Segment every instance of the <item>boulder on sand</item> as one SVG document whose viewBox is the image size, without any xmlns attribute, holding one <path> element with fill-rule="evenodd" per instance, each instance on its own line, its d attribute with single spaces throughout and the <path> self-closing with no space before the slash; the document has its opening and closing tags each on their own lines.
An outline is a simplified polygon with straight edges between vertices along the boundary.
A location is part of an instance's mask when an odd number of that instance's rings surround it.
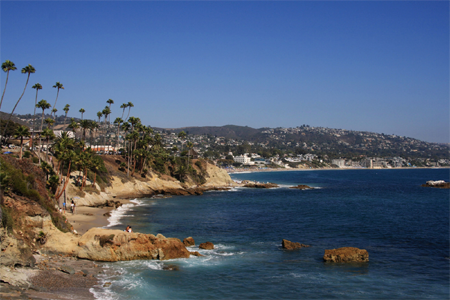
<svg viewBox="0 0 450 300">
<path fill-rule="evenodd" d="M 311 247 L 308 245 L 303 244 L 296 242 L 292 242 L 288 240 L 284 239 L 282 241 L 282 248 L 286 249 L 287 250 L 292 250 L 299 249 L 305 247 Z"/>
<path fill-rule="evenodd" d="M 323 259 L 328 262 L 369 262 L 369 255 L 367 250 L 353 247 L 344 247 L 330 250 L 325 250 L 325 253 Z"/>
<path fill-rule="evenodd" d="M 206 243 L 201 243 L 199 246 L 200 249 L 210 250 L 214 249 L 214 244 L 211 242 L 204 242 Z"/>
</svg>

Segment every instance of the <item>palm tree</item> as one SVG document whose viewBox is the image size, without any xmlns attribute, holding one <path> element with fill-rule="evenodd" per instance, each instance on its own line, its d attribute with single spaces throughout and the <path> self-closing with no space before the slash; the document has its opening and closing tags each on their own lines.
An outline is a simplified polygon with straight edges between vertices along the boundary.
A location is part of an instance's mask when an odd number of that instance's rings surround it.
<svg viewBox="0 0 450 300">
<path fill-rule="evenodd" d="M 108 106 L 105 106 L 105 107 L 102 112 L 102 114 L 103 114 L 105 118 L 104 120 L 105 128 L 106 128 L 107 128 L 106 125 L 106 121 L 108 117 L 108 116 L 111 112 L 111 111 Z M 106 137 L 107 133 L 106 129 L 105 130 L 104 139 L 104 144 L 106 148 Z"/>
<path fill-rule="evenodd" d="M 30 135 L 29 128 L 26 126 L 21 126 L 17 128 L 14 134 L 15 139 L 16 138 L 20 138 L 21 143 L 20 144 L 20 151 L 19 158 L 22 159 L 23 137 L 29 137 Z"/>
<path fill-rule="evenodd" d="M 64 89 L 63 84 L 59 82 L 55 82 L 57 83 L 53 86 L 53 88 L 57 88 L 57 95 L 55 100 L 55 104 L 54 104 L 53 108 L 56 108 L 57 98 L 58 100 L 59 91 L 60 89 Z"/>
<path fill-rule="evenodd" d="M 74 133 L 74 138 L 76 134 L 76 131 L 79 127 L 79 125 L 72 117 L 71 122 L 68 127 L 69 128 L 71 128 L 73 133 Z"/>
<path fill-rule="evenodd" d="M 83 141 L 85 141 L 86 137 L 86 130 L 87 130 L 91 127 L 91 123 L 90 120 L 82 120 L 80 123 L 80 128 L 81 126 L 82 130 Z"/>
<path fill-rule="evenodd" d="M 51 112 L 53 114 L 55 121 L 56 119 L 56 112 L 59 111 L 55 108 L 53 108 Z"/>
<path fill-rule="evenodd" d="M 23 92 L 18 100 L 15 105 L 11 113 L 5 126 L 5 128 L 2 136 L 4 136 L 6 132 L 8 125 L 13 114 L 16 108 L 24 94 L 28 83 L 29 82 L 29 78 L 31 74 L 31 73 L 35 73 L 35 68 L 31 65 L 29 63 L 29 65 L 23 68 L 22 67 L 21 73 L 26 73 L 28 74 L 27 79 Z"/>
<path fill-rule="evenodd" d="M 36 104 L 36 108 L 41 108 L 42 110 L 42 118 L 41 122 L 40 131 L 42 131 L 43 124 L 44 120 L 44 112 L 45 110 L 50 108 L 52 106 L 45 100 L 43 99 Z"/>
<path fill-rule="evenodd" d="M 119 107 L 123 109 L 123 112 L 121 118 L 123 119 L 124 112 L 125 110 L 128 106 L 126 103 L 124 103 Z"/>
<path fill-rule="evenodd" d="M 116 147 L 119 148 L 119 142 L 120 126 L 122 122 L 123 124 L 123 120 L 119 117 L 115 119 L 114 124 L 117 125 L 117 138 Z"/>
<path fill-rule="evenodd" d="M 44 121 L 47 125 L 48 128 L 52 128 L 55 122 L 56 121 L 50 118 L 45 119 Z"/>
<path fill-rule="evenodd" d="M 82 108 L 78 111 L 81 113 L 81 120 L 83 120 L 83 115 L 85 111 L 84 108 Z"/>
<path fill-rule="evenodd" d="M 70 105 L 68 104 L 67 103 L 63 109 L 65 112 L 64 126 L 65 126 L 68 112 L 70 109 Z"/>
<path fill-rule="evenodd" d="M 68 163 L 68 167 L 67 174 L 65 180 L 64 186 L 63 187 L 59 193 L 55 193 L 55 199 L 59 199 L 64 192 L 69 182 L 70 174 L 70 173 L 72 162 L 74 162 L 76 158 L 76 155 L 74 151 L 73 150 L 69 150 L 64 154 L 63 158 L 60 158 L 66 163 Z"/>
<path fill-rule="evenodd" d="M 44 118 L 44 113 L 45 109 L 48 109 L 52 106 L 45 100 L 43 99 L 37 103 L 36 106 L 37 108 L 41 108 L 42 110 L 42 114 L 40 130 L 40 135 L 42 134 L 42 130 Z M 41 148 L 41 137 L 39 140 L 39 152 Z M 40 153 L 39 156 L 39 164 L 40 162 Z"/>
<path fill-rule="evenodd" d="M 188 154 L 187 152 L 188 160 L 188 167 L 189 165 L 189 159 L 190 157 L 189 152 L 193 147 L 193 143 L 189 141 L 188 143 L 187 141 Z"/>
<path fill-rule="evenodd" d="M 14 63 L 8 60 L 6 60 L 2 65 L 2 70 L 7 73 L 6 82 L 5 81 L 5 86 L 0 102 L 0 110 L 1 108 L 1 107 L 3 100 L 6 89 L 7 84 L 9 75 L 9 71 L 13 71 L 17 69 Z"/>
<path fill-rule="evenodd" d="M 181 131 L 178 135 L 179 138 L 183 140 L 185 139 L 187 135 L 184 131 Z M 183 141 L 182 142 L 182 151 L 183 149 Z"/>
<path fill-rule="evenodd" d="M 99 124 L 95 121 L 91 121 L 91 125 L 90 129 L 91 133 L 91 144 L 92 146 L 92 141 L 93 133 L 96 133 L 99 127 Z M 98 147 L 97 148 L 98 150 Z"/>
<path fill-rule="evenodd" d="M 47 162 L 49 158 L 49 140 L 55 137 L 54 133 L 53 132 L 50 128 L 46 127 L 42 132 L 42 134 L 46 139 L 47 143 L 47 147 L 46 151 L 47 155 Z"/>
<path fill-rule="evenodd" d="M 111 110 L 111 105 L 114 104 L 114 100 L 110 99 L 109 98 L 106 102 L 110 105 L 109 106 L 110 112 Z M 109 126 L 110 124 L 110 118 L 108 122 L 109 122 Z"/>
<path fill-rule="evenodd" d="M 135 107 L 134 106 L 132 102 L 128 102 L 127 106 L 129 109 L 127 116 L 128 117 L 124 120 L 126 121 L 127 120 L 130 113 L 131 107 Z"/>
<path fill-rule="evenodd" d="M 42 90 L 42 85 L 38 83 L 37 83 L 31 87 L 34 89 L 36 89 L 36 93 L 35 104 L 34 109 L 32 130 L 33 134 L 32 135 L 32 139 L 34 138 L 35 124 L 36 107 L 37 103 L 38 92 L 41 88 Z M 30 144 L 32 145 L 32 141 Z"/>
</svg>

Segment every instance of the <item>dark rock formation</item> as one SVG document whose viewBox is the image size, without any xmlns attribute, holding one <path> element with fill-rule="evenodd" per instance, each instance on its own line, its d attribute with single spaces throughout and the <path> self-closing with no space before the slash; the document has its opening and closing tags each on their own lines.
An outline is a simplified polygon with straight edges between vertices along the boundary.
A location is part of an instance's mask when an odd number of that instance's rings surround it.
<svg viewBox="0 0 450 300">
<path fill-rule="evenodd" d="M 305 185 L 297 185 L 299 186 L 289 187 L 292 189 L 298 189 L 302 190 L 309 189 L 313 189 L 312 187 Z"/>
<path fill-rule="evenodd" d="M 199 257 L 204 255 L 201 254 L 197 251 L 193 251 L 189 253 L 191 254 L 191 255 Z"/>
<path fill-rule="evenodd" d="M 450 183 L 448 182 L 442 181 L 444 180 L 441 180 L 437 181 L 427 181 L 426 184 L 422 184 L 422 187 L 429 187 L 445 189 L 450 189 Z"/>
<path fill-rule="evenodd" d="M 303 244 L 296 242 L 292 242 L 288 240 L 284 239 L 282 241 L 282 248 L 286 249 L 287 250 L 293 250 L 302 248 L 307 247 L 311 247 L 308 245 Z"/>
<path fill-rule="evenodd" d="M 193 238 L 191 237 L 187 237 L 189 238 L 185 238 L 183 241 L 183 244 L 187 247 L 194 246 L 195 244 L 195 242 Z"/>
<path fill-rule="evenodd" d="M 323 259 L 327 262 L 369 262 L 369 254 L 365 249 L 361 249 L 353 247 L 344 247 L 330 250 L 326 250 Z"/>
<path fill-rule="evenodd" d="M 252 188 L 271 188 L 280 187 L 276 184 L 272 183 L 247 183 L 243 186 L 245 187 Z"/>
<path fill-rule="evenodd" d="M 204 242 L 206 243 L 201 243 L 199 246 L 200 249 L 210 250 L 214 249 L 214 244 L 211 242 Z"/>
</svg>

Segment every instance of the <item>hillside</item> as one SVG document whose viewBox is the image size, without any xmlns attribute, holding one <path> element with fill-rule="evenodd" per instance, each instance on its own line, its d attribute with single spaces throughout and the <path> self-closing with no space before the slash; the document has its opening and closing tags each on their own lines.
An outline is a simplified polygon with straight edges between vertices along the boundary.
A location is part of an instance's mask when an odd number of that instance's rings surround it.
<svg viewBox="0 0 450 300">
<path fill-rule="evenodd" d="M 413 138 L 379 133 L 320 127 L 312 127 L 305 125 L 293 128 L 264 128 L 256 129 L 245 126 L 228 125 L 220 127 L 187 127 L 175 129 L 159 129 L 163 131 L 178 133 L 182 130 L 191 135 L 207 135 L 211 137 L 222 137 L 226 139 L 235 141 L 224 141 L 225 145 L 233 146 L 245 142 L 251 145 L 254 152 L 269 148 L 302 153 L 308 153 L 312 152 L 333 157 L 348 156 L 375 156 L 379 157 L 396 156 L 448 158 L 450 148 L 449 144 L 440 144 L 421 141 Z"/>
</svg>

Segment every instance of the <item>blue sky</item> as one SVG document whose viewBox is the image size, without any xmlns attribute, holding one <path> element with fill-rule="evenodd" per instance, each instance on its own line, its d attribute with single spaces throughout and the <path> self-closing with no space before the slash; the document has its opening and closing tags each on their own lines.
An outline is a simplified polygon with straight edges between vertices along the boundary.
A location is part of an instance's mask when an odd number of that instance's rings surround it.
<svg viewBox="0 0 450 300">
<path fill-rule="evenodd" d="M 69 116 L 80 117 L 79 108 L 86 109 L 84 117 L 97 120 L 96 114 L 104 108 L 108 99 L 114 99 L 111 120 L 122 115 L 119 105 L 130 101 L 135 105 L 130 114 L 139 117 L 144 124 L 156 127 L 175 128 L 190 126 L 220 126 L 229 124 L 255 127 L 294 127 L 302 124 L 401 135 L 431 142 L 449 142 L 449 1 L 374 1 L 348 1 L 228 2 L 70 1 L 1 1 L 1 61 L 12 60 L 19 70 L 10 73 L 2 111 L 11 111 L 25 84 L 26 76 L 19 71 L 29 63 L 36 68 L 24 97 L 16 110 L 17 113 L 32 113 L 36 93 L 31 87 L 36 81 L 44 85 L 37 100 L 45 99 L 53 106 L 57 90 L 51 87 L 58 81 L 64 84 L 57 103 L 58 114 L 63 114 L 64 104 L 71 104 Z M 6 75 L 1 71 L 1 88 L 3 92 Z"/>
</svg>

